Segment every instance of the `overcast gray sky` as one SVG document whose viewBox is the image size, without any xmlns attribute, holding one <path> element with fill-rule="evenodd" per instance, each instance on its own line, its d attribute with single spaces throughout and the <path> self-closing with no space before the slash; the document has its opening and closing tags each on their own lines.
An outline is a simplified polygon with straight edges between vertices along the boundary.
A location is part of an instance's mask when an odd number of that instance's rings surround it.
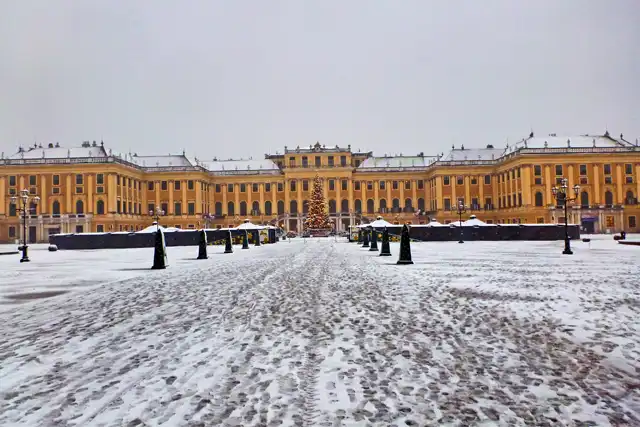
<svg viewBox="0 0 640 427">
<path fill-rule="evenodd" d="M 78 145 L 82 140 L 103 140 L 116 151 L 161 154 L 185 150 L 202 158 L 253 156 L 319 141 L 328 145 L 347 145 L 376 153 L 435 154 L 463 143 L 467 146 L 501 145 L 526 136 L 532 127 L 539 134 L 603 133 L 605 128 L 632 141 L 640 135 L 640 2 L 636 0 L 470 0 L 464 1 L 382 0 L 188 0 L 2 0 L 0 8 L 0 147 L 6 154 L 15 152 L 18 145 L 59 141 L 64 146 Z"/>
</svg>

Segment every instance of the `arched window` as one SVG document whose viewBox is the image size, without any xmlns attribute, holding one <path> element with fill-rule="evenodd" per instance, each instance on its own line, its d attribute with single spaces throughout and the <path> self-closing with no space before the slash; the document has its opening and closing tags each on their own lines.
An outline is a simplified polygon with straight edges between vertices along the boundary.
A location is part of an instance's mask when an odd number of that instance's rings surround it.
<svg viewBox="0 0 640 427">
<path fill-rule="evenodd" d="M 371 214 L 374 213 L 375 210 L 374 201 L 373 199 L 368 199 L 367 202 L 367 213 Z"/>
<path fill-rule="evenodd" d="M 412 212 L 413 210 L 412 200 L 409 198 L 408 197 L 405 201 L 405 205 L 404 208 L 405 212 Z"/>
<path fill-rule="evenodd" d="M 221 202 L 217 202 L 215 203 L 214 214 L 217 216 L 221 216 L 223 215 L 222 210 L 222 204 Z"/>
<path fill-rule="evenodd" d="M 247 204 L 245 201 L 241 201 L 240 204 L 240 215 L 242 216 L 246 216 L 247 214 Z"/>
<path fill-rule="evenodd" d="M 357 213 L 362 213 L 362 203 L 360 199 L 356 199 L 354 205 L 356 214 Z"/>
<path fill-rule="evenodd" d="M 542 192 L 539 191 L 535 193 L 535 206 L 537 207 L 541 207 L 545 204 L 543 204 L 543 196 Z"/>
<path fill-rule="evenodd" d="M 99 215 L 103 215 L 105 212 L 105 205 L 103 200 L 99 199 L 96 203 L 96 214 Z"/>
<path fill-rule="evenodd" d="M 425 200 L 423 198 L 419 198 L 418 201 L 418 209 L 421 211 L 425 211 Z"/>
<path fill-rule="evenodd" d="M 231 216 L 235 215 L 235 206 L 234 202 L 230 201 L 228 203 L 227 211 L 227 215 Z"/>
<path fill-rule="evenodd" d="M 272 205 L 271 201 L 265 201 L 265 215 L 272 215 Z"/>
<path fill-rule="evenodd" d="M 290 214 L 296 214 L 298 211 L 297 201 L 293 200 L 290 203 Z"/>
<path fill-rule="evenodd" d="M 303 213 L 306 214 L 308 213 L 309 204 L 308 200 L 303 200 Z"/>
<path fill-rule="evenodd" d="M 281 215 L 285 213 L 285 206 L 284 201 L 280 200 L 277 203 L 277 211 L 278 215 Z"/>
<path fill-rule="evenodd" d="M 392 201 L 392 211 L 395 212 L 399 212 L 400 210 L 400 203 L 399 199 L 395 198 Z"/>
<path fill-rule="evenodd" d="M 29 210 L 28 214 L 31 215 L 36 215 L 37 213 L 37 204 L 33 202 L 30 202 L 29 206 Z"/>
<path fill-rule="evenodd" d="M 252 215 L 260 215 L 260 205 L 258 201 L 254 201 L 252 204 Z"/>
<path fill-rule="evenodd" d="M 387 204 L 385 199 L 380 199 L 379 205 L 380 211 L 380 212 L 385 213 L 387 209 Z"/>
<path fill-rule="evenodd" d="M 589 205 L 589 195 L 587 191 L 582 191 L 580 195 L 580 203 L 582 207 L 588 207 Z"/>
<path fill-rule="evenodd" d="M 346 213 L 350 212 L 349 211 L 349 204 L 348 199 L 343 199 L 341 203 L 341 212 Z"/>
<path fill-rule="evenodd" d="M 611 191 L 607 190 L 605 193 L 605 205 L 613 205 L 613 194 Z"/>
<path fill-rule="evenodd" d="M 84 212 L 84 204 L 82 200 L 77 200 L 76 203 L 76 214 L 83 214 Z"/>
<path fill-rule="evenodd" d="M 336 212 L 336 201 L 332 199 L 330 200 L 329 201 L 329 213 L 331 214 L 335 214 Z"/>
<path fill-rule="evenodd" d="M 52 205 L 52 214 L 55 215 L 60 215 L 60 203 L 56 200 L 55 200 Z"/>
</svg>

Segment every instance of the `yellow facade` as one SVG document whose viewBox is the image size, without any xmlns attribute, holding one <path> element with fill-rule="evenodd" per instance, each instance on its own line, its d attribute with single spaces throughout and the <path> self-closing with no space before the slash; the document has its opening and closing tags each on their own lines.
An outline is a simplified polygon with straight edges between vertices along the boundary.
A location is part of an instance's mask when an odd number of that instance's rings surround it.
<svg viewBox="0 0 640 427">
<path fill-rule="evenodd" d="M 461 200 L 467 209 L 463 219 L 473 214 L 484 221 L 495 223 L 556 223 L 564 221 L 564 211 L 556 208 L 552 189 L 564 176 L 571 187 L 580 185 L 580 193 L 570 209 L 570 221 L 584 225 L 586 232 L 638 232 L 640 181 L 640 147 L 606 134 L 602 136 L 581 136 L 561 142 L 554 134 L 540 139 L 531 135 L 512 147 L 476 149 L 453 148 L 447 156 L 398 156 L 376 157 L 371 153 L 353 153 L 350 148 L 328 147 L 317 144 L 308 148 L 285 149 L 283 154 L 267 155 L 264 160 L 191 161 L 185 155 L 157 157 L 119 156 L 106 152 L 102 146 L 88 144 L 72 149 L 50 146 L 25 149 L 0 161 L 0 242 L 13 242 L 22 237 L 22 221 L 10 198 L 24 188 L 42 200 L 37 206 L 31 206 L 27 226 L 28 240 L 43 242 L 53 233 L 136 231 L 149 226 L 153 220 L 148 212 L 160 206 L 166 214 L 160 221 L 163 225 L 185 228 L 236 226 L 247 217 L 254 222 L 280 224 L 287 230 L 300 232 L 314 177 L 317 173 L 323 180 L 328 208 L 338 230 L 381 216 L 393 223 L 423 223 L 433 219 L 445 223 L 458 220 L 457 205 Z"/>
</svg>

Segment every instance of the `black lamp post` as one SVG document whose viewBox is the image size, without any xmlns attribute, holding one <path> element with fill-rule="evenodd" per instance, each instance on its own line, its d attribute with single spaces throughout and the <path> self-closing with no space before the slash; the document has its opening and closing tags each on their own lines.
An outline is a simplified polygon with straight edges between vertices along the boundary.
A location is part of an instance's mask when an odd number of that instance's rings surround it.
<svg viewBox="0 0 640 427">
<path fill-rule="evenodd" d="M 154 223 L 157 227 L 157 231 L 159 231 L 159 221 L 160 217 L 165 215 L 165 211 L 160 208 L 161 207 L 157 207 L 156 206 L 155 211 L 151 210 L 149 211 L 149 215 L 154 219 Z"/>
<path fill-rule="evenodd" d="M 568 255 L 573 254 L 570 245 L 570 241 L 568 229 L 568 202 L 577 200 L 580 189 L 580 185 L 574 185 L 573 189 L 574 193 L 574 197 L 569 197 L 569 192 L 568 181 L 566 178 L 562 178 L 559 187 L 553 187 L 552 190 L 553 195 L 557 202 L 557 206 L 563 203 L 564 207 L 564 218 L 565 240 L 564 238 L 565 247 L 562 253 Z"/>
<path fill-rule="evenodd" d="M 457 206 L 457 211 L 456 211 L 459 217 L 460 238 L 460 239 L 458 243 L 464 243 L 463 237 L 462 216 L 467 211 L 465 206 L 462 200 L 460 200 Z"/>
<path fill-rule="evenodd" d="M 14 196 L 11 197 L 11 203 L 16 205 L 16 211 L 22 213 L 23 225 L 23 243 L 21 248 L 22 252 L 22 256 L 20 260 L 21 263 L 31 261 L 28 257 L 27 234 L 27 220 L 31 210 L 30 206 L 30 202 L 37 205 L 41 199 L 37 196 L 30 198 L 28 190 L 24 189 L 20 191 L 20 197 Z M 21 206 L 18 202 L 22 202 Z"/>
</svg>

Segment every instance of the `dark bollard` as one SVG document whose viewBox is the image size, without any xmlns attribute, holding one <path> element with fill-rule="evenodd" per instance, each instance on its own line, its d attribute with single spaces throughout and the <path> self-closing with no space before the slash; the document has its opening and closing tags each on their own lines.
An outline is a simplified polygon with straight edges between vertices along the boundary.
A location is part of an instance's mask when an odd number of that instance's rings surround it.
<svg viewBox="0 0 640 427">
<path fill-rule="evenodd" d="M 371 235 L 371 242 L 369 251 L 378 251 L 377 236 L 377 230 L 374 228 L 373 227 L 370 231 Z"/>
<path fill-rule="evenodd" d="M 382 234 L 382 240 L 380 256 L 390 256 L 392 255 L 390 251 L 389 237 L 387 228 L 385 227 Z"/>
<path fill-rule="evenodd" d="M 233 253 L 232 240 L 231 232 L 229 230 L 228 232 L 225 241 L 225 254 L 228 253 Z"/>
<path fill-rule="evenodd" d="M 207 237 L 206 232 L 203 228 L 203 230 L 200 230 L 199 237 L 199 248 L 198 255 L 197 259 L 208 259 L 207 248 Z"/>
<path fill-rule="evenodd" d="M 244 230 L 243 238 L 243 242 L 241 250 L 242 249 L 249 249 L 248 238 L 248 234 L 246 230 Z"/>
<path fill-rule="evenodd" d="M 400 265 L 413 264 L 411 257 L 410 240 L 409 227 L 405 224 L 402 229 L 401 239 L 400 246 L 400 254 L 399 259 L 396 263 Z"/>
<path fill-rule="evenodd" d="M 162 229 L 158 229 L 155 236 L 154 255 L 154 259 L 152 269 L 165 269 L 168 265 L 166 251 L 166 245 Z"/>
<path fill-rule="evenodd" d="M 259 230 L 255 230 L 255 235 L 254 233 L 255 241 L 255 246 L 261 246 L 260 237 L 260 232 Z"/>
<path fill-rule="evenodd" d="M 370 246 L 369 236 L 369 232 L 367 230 L 363 230 L 363 243 L 362 247 L 365 248 L 369 248 Z"/>
<path fill-rule="evenodd" d="M 360 229 L 359 227 L 358 232 L 357 243 L 362 243 L 363 241 L 363 235 L 361 227 Z"/>
</svg>

